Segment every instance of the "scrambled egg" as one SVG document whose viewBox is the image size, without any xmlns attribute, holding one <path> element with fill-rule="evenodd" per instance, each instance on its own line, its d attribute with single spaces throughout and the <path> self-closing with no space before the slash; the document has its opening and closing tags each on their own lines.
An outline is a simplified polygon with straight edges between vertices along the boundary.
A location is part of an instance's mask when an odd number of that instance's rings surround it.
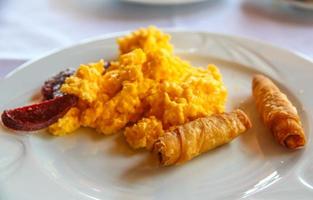
<svg viewBox="0 0 313 200">
<path fill-rule="evenodd" d="M 140 148 L 145 147 L 150 149 L 156 139 L 171 127 L 182 124 L 200 117 L 208 116 L 215 113 L 220 113 L 224 111 L 227 95 L 227 91 L 222 81 L 221 75 L 217 67 L 210 64 L 206 69 L 193 67 L 189 63 L 174 55 L 173 47 L 170 43 L 170 36 L 153 27 L 142 29 L 118 40 L 120 55 L 116 61 L 111 61 L 108 69 L 104 68 L 105 63 L 102 59 L 96 63 L 81 65 L 73 76 L 67 78 L 61 89 L 62 92 L 79 96 L 79 104 L 70 110 L 65 116 L 49 127 L 49 131 L 55 135 L 62 135 L 72 132 L 81 126 L 94 128 L 99 132 L 105 134 L 113 134 L 125 128 L 124 134 L 128 143 L 134 148 Z"/>
</svg>

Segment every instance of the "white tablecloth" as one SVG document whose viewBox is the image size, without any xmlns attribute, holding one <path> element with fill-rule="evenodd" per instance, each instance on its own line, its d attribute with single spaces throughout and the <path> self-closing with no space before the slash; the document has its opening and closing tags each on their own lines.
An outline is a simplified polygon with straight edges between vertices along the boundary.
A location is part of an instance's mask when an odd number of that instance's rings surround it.
<svg viewBox="0 0 313 200">
<path fill-rule="evenodd" d="M 185 28 L 191 30 L 203 30 L 250 37 L 267 41 L 276 45 L 297 51 L 313 58 L 313 13 L 290 8 L 269 0 L 209 0 L 205 2 L 192 5 L 157 7 L 123 3 L 118 0 L 29 0 L 25 1 L 17 0 L 0 0 L 0 58 L 21 58 L 31 59 L 47 51 L 69 45 L 83 39 L 108 33 L 133 29 L 153 25 L 166 28 Z"/>
</svg>

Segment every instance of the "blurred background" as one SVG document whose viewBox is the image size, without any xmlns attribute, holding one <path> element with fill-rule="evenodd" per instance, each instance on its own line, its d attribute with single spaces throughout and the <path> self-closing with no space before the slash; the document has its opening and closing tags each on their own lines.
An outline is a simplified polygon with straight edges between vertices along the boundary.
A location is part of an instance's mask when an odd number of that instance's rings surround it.
<svg viewBox="0 0 313 200">
<path fill-rule="evenodd" d="M 25 1 L 17 0 L 0 0 L 0 59 L 14 60 L 18 59 L 22 60 L 35 58 L 52 49 L 64 47 L 84 39 L 109 33 L 128 30 L 153 25 L 163 28 L 177 28 L 191 30 L 200 30 L 248 37 L 256 39 L 264 40 L 275 45 L 299 52 L 313 59 L 313 11 L 309 9 L 300 9 L 289 4 L 287 0 L 206 0 L 197 3 L 180 5 L 182 1 L 176 0 L 176 5 L 151 5 L 127 2 L 120 0 L 29 0 Z M 146 0 L 151 2 L 156 0 Z"/>
</svg>

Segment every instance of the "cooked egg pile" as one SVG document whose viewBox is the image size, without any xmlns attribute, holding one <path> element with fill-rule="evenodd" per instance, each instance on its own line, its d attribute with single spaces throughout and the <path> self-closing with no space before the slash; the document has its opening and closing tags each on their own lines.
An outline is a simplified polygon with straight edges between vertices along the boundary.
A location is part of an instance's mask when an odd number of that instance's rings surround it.
<svg viewBox="0 0 313 200">
<path fill-rule="evenodd" d="M 105 134 L 112 134 L 123 130 L 127 141 L 133 148 L 145 148 L 150 149 L 156 139 L 172 126 L 179 125 L 195 119 L 224 111 L 227 95 L 227 91 L 222 81 L 221 74 L 216 66 L 210 65 L 205 68 L 194 67 L 189 63 L 176 56 L 173 51 L 173 47 L 170 43 L 170 36 L 153 27 L 141 29 L 118 40 L 120 54 L 116 61 L 111 61 L 108 69 L 104 68 L 105 62 L 101 59 L 98 63 L 82 64 L 73 76 L 67 78 L 61 89 L 62 92 L 75 95 L 80 98 L 78 105 L 70 110 L 65 116 L 49 127 L 49 131 L 55 135 L 64 135 L 72 132 L 82 126 L 94 128 L 99 132 Z"/>
</svg>

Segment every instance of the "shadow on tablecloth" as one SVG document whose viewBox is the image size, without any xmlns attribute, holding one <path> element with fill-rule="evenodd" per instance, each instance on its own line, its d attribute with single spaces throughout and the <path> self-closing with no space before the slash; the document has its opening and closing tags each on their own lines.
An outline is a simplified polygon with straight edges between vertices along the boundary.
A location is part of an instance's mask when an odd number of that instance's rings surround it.
<svg viewBox="0 0 313 200">
<path fill-rule="evenodd" d="M 298 9 L 281 3 L 278 2 L 280 1 L 270 1 L 250 0 L 245 0 L 241 5 L 241 7 L 242 11 L 251 17 L 256 18 L 260 18 L 264 20 L 272 21 L 286 24 L 302 26 L 312 26 L 313 24 L 313 12 L 311 11 Z"/>
</svg>

